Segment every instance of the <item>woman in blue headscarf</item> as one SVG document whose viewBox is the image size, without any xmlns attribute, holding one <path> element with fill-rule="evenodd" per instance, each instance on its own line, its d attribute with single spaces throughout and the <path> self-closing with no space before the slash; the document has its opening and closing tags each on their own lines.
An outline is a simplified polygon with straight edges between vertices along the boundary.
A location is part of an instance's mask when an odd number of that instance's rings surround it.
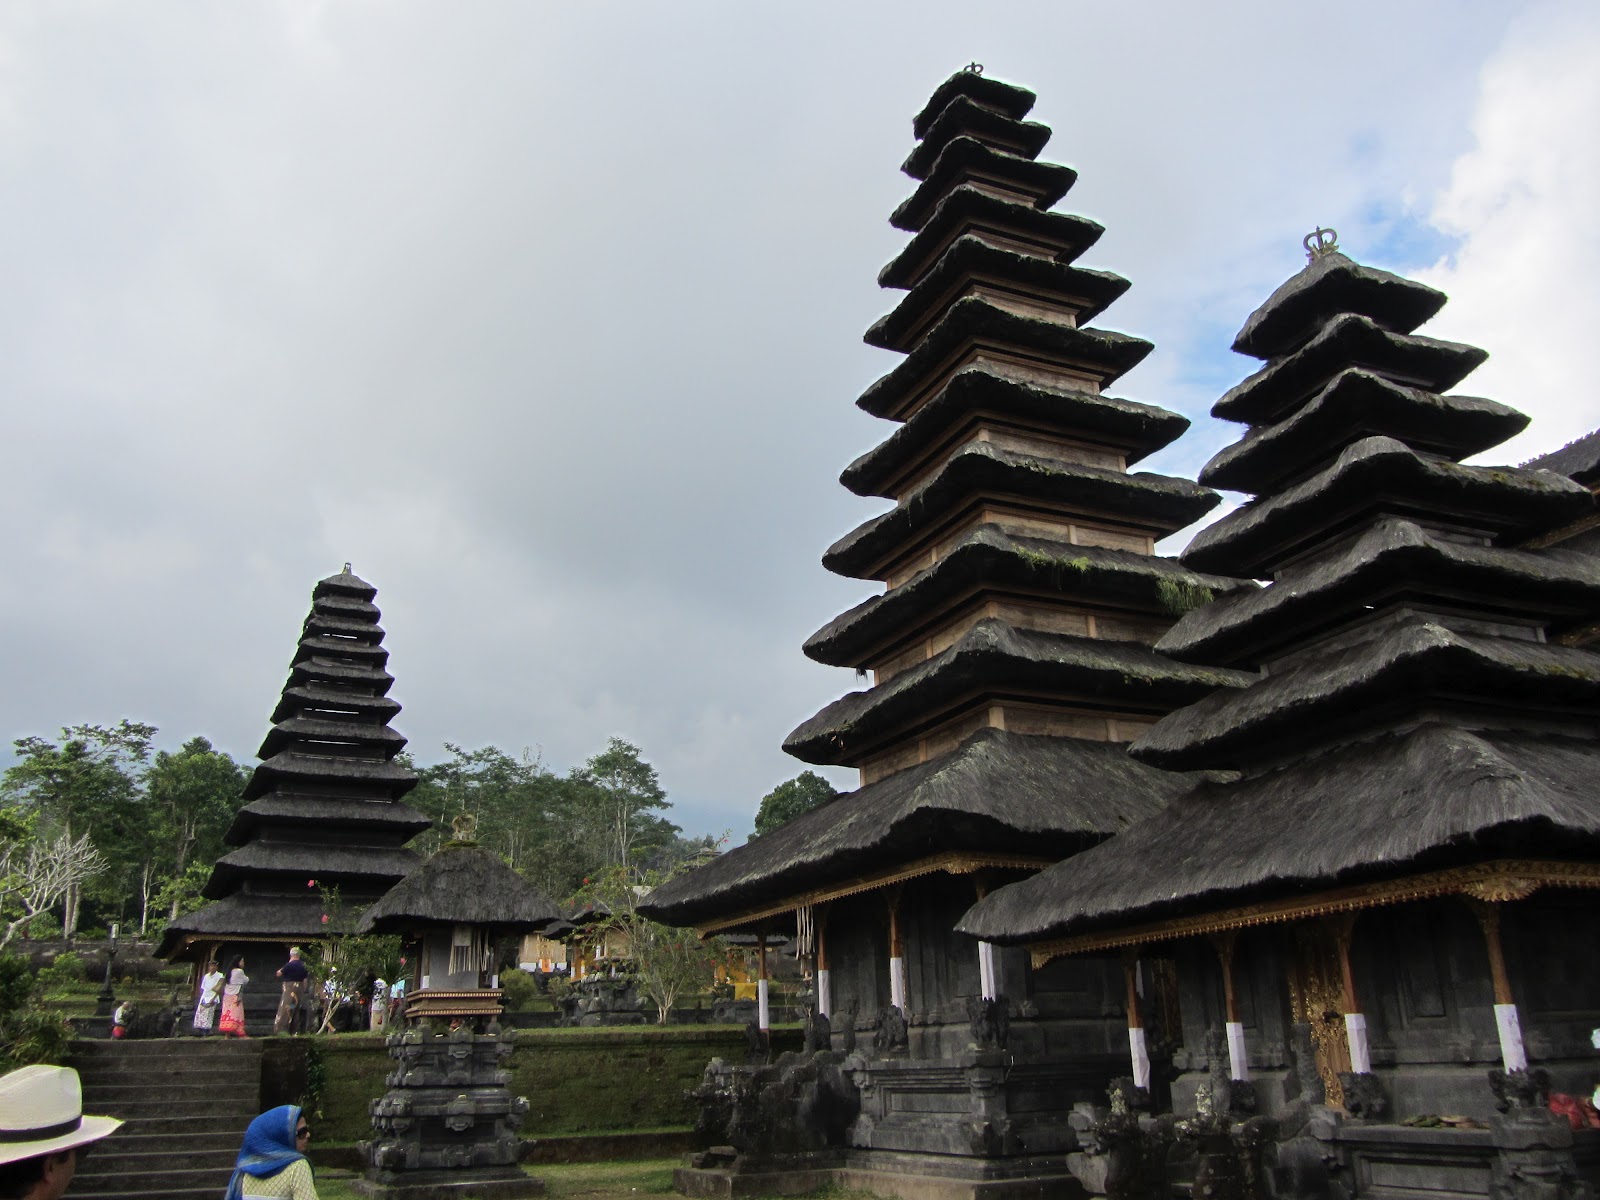
<svg viewBox="0 0 1600 1200">
<path fill-rule="evenodd" d="M 305 1150 L 309 1144 L 310 1128 L 299 1106 L 285 1105 L 270 1110 L 255 1118 L 248 1127 L 224 1200 L 255 1200 L 259 1198 L 287 1198 L 291 1200 L 318 1200 Z"/>
</svg>

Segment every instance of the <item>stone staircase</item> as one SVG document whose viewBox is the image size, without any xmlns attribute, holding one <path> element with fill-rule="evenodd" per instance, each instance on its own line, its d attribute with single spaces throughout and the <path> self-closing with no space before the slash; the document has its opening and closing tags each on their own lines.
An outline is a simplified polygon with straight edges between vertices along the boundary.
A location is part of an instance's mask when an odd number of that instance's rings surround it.
<svg viewBox="0 0 1600 1200">
<path fill-rule="evenodd" d="M 169 1198 L 217 1200 L 225 1191 L 247 1124 L 261 1112 L 260 1086 L 263 1043 L 259 1040 L 188 1039 L 76 1041 L 66 1064 L 77 1069 L 82 1079 L 85 1112 L 122 1117 L 127 1124 L 82 1156 L 68 1196 L 115 1200 Z"/>
</svg>

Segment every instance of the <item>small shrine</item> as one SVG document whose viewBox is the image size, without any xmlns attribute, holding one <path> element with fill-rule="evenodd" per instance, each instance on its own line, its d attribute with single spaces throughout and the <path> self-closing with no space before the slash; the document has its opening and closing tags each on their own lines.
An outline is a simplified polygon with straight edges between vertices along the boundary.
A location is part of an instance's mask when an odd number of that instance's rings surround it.
<svg viewBox="0 0 1600 1200">
<path fill-rule="evenodd" d="M 510 1198 L 543 1194 L 543 1184 L 520 1171 L 517 1131 L 528 1109 L 526 1099 L 511 1095 L 505 1063 L 514 1050 L 514 1031 L 499 1025 L 503 998 L 497 967 L 513 957 L 523 935 L 560 919 L 553 904 L 495 854 L 472 841 L 474 819 L 463 814 L 452 822 L 454 839 L 407 876 L 361 917 L 359 932 L 401 934 L 410 968 L 402 1029 L 385 1039 L 395 1068 L 386 1079 L 388 1091 L 372 1104 L 373 1140 L 361 1144 L 369 1169 L 353 1186 L 363 1195 L 401 1200 L 444 1200 L 449 1197 Z"/>
<path fill-rule="evenodd" d="M 245 993 L 252 1023 L 269 1022 L 279 1000 L 272 973 L 286 961 L 289 945 L 314 945 L 324 938 L 330 893 L 357 912 L 385 893 L 421 861 L 404 843 L 431 826 L 431 820 L 401 801 L 417 784 L 415 773 L 394 761 L 407 740 L 389 726 L 402 707 L 388 695 L 394 681 L 388 670 L 374 586 L 345 569 L 317 582 L 285 685 L 240 808 L 225 838 L 235 848 L 217 862 L 202 894 L 212 902 L 167 924 L 159 952 L 164 957 L 197 965 L 243 955 L 247 972 L 257 983 Z"/>
<path fill-rule="evenodd" d="M 860 787 L 656 889 L 640 908 L 658 920 L 770 942 L 792 938 L 813 967 L 816 995 L 807 1065 L 749 1071 L 716 1063 L 702 1091 L 711 1136 L 740 1152 L 737 1164 L 703 1161 L 700 1168 L 761 1174 L 848 1164 L 849 1170 L 939 1176 L 953 1187 L 986 1190 L 1043 1178 L 1071 1188 L 1063 1156 L 1077 1146 L 1072 1105 L 1097 1099 L 1121 1070 L 1123 969 L 1115 956 L 1032 969 L 1025 954 L 957 933 L 956 921 L 979 896 L 1102 841 L 1195 787 L 1196 777 L 1131 761 L 1125 747 L 1173 709 L 1250 681 L 1242 672 L 1170 657 L 1153 646 L 1187 607 L 1254 586 L 1155 555 L 1155 542 L 1203 517 L 1219 496 L 1190 481 L 1132 468 L 1185 430 L 1184 417 L 1110 392 L 1152 346 L 1091 323 L 1129 287 L 1119 276 L 1075 264 L 1103 232 L 1096 222 L 1052 210 L 1076 179 L 1070 168 L 1037 160 L 1051 130 L 1027 119 L 1034 94 L 970 67 L 942 83 L 911 124 L 917 143 L 903 165 L 916 188 L 890 219 L 911 236 L 878 279 L 905 294 L 865 337 L 899 359 L 856 403 L 890 426 L 885 440 L 844 469 L 845 487 L 893 505 L 834 544 L 822 559 L 828 570 L 883 587 L 805 642 L 809 657 L 870 676 L 870 684 L 828 706 L 790 734 L 784 748 L 804 761 L 857 768 Z M 685 1189 L 734 1186 L 708 1177 L 683 1179 Z"/>
<path fill-rule="evenodd" d="M 1600 656 L 1584 648 L 1600 610 L 1600 562 L 1584 544 L 1595 523 L 1592 447 L 1553 457 L 1557 470 L 1464 464 L 1524 428 L 1526 416 L 1491 400 L 1449 392 L 1486 357 L 1480 349 L 1415 333 L 1446 301 L 1438 290 L 1353 261 L 1320 229 L 1306 239 L 1310 261 L 1247 320 L 1233 347 L 1265 363 L 1216 402 L 1214 415 L 1249 427 L 1205 466 L 1201 480 L 1255 496 L 1197 536 L 1181 558 L 1193 568 L 1270 581 L 1189 612 L 1155 646 L 1178 659 L 1251 672 L 1251 686 L 1221 690 L 1164 717 L 1130 747 L 1134 760 L 1173 771 L 1227 771 L 1087 852 L 988 896 L 960 921 L 969 935 L 1027 948 L 1037 969 L 1117 952 L 1139 970 L 1176 972 L 1181 1026 L 1167 1064 L 1173 1107 L 1212 1143 L 1191 1168 L 1195 1195 L 1259 1193 L 1267 1163 L 1277 1162 L 1276 1196 L 1383 1195 L 1383 1179 L 1432 1196 L 1573 1197 L 1594 1181 L 1599 1136 L 1549 1112 L 1553 1092 L 1587 1097 L 1597 1073 L 1590 1031 L 1600 1024 L 1600 973 L 1590 937 L 1600 879 L 1600 738 Z M 1107 1139 L 1132 1163 L 1141 1134 L 1113 1120 Z M 1227 1175 L 1247 1190 L 1212 1186 Z"/>
</svg>

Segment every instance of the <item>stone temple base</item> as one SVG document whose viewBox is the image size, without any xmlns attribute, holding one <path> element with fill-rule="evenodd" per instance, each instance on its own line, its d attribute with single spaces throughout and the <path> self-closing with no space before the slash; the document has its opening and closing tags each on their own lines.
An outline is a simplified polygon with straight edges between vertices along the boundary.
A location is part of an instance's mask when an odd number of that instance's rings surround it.
<svg viewBox="0 0 1600 1200">
<path fill-rule="evenodd" d="M 998 1159 L 856 1150 L 818 1152 L 760 1159 L 729 1151 L 690 1156 L 690 1161 L 705 1165 L 681 1167 L 674 1172 L 674 1189 L 681 1195 L 715 1200 L 736 1200 L 741 1197 L 793 1195 L 833 1186 L 907 1200 L 1080 1200 L 1088 1194 L 1069 1170 L 1066 1155 L 1037 1155 Z"/>
<path fill-rule="evenodd" d="M 517 1200 L 521 1198 L 542 1196 L 545 1191 L 543 1182 L 514 1168 L 462 1168 L 456 1170 L 389 1172 L 370 1172 L 365 1176 L 348 1182 L 351 1190 L 372 1200 Z"/>
</svg>

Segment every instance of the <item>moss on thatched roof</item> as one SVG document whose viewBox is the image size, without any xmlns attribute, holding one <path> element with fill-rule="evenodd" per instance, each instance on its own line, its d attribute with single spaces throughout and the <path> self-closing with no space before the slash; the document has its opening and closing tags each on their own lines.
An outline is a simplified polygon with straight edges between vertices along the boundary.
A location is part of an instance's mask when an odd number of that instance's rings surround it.
<svg viewBox="0 0 1600 1200">
<path fill-rule="evenodd" d="M 418 778 L 414 772 L 396 763 L 369 758 L 337 757 L 283 751 L 258 765 L 243 794 L 244 800 L 252 800 L 284 784 L 292 790 L 305 790 L 307 786 L 322 783 L 371 783 L 375 798 L 397 799 L 417 786 Z"/>
<path fill-rule="evenodd" d="M 949 382 L 883 443 L 857 458 L 841 473 L 840 482 L 860 496 L 892 496 L 906 474 L 961 437 L 982 418 L 1003 426 L 1073 435 L 1123 452 L 1129 464 L 1175 440 L 1188 426 L 1187 419 L 1163 409 L 1102 395 L 1045 387 L 987 366 L 969 366 L 957 372 Z"/>
<path fill-rule="evenodd" d="M 1335 374 L 1355 365 L 1426 391 L 1443 392 L 1456 385 L 1487 358 L 1486 352 L 1470 345 L 1390 332 L 1370 319 L 1356 314 L 1345 314 L 1332 319 L 1308 343 L 1288 355 L 1276 359 L 1228 391 L 1212 407 L 1212 414 L 1221 419 L 1259 424 L 1276 422 L 1328 384 Z"/>
<path fill-rule="evenodd" d="M 914 137 L 921 139 L 928 135 L 934 123 L 947 107 L 961 98 L 968 98 L 1011 119 L 1021 120 L 1032 108 L 1037 96 L 1031 91 L 984 75 L 979 71 L 961 70 L 941 83 L 912 122 Z"/>
<path fill-rule="evenodd" d="M 950 850 L 1046 857 L 1071 854 L 1152 814 L 1195 785 L 1196 778 L 1151 769 L 1130 759 L 1120 744 L 1025 736 L 989 729 L 978 732 L 953 751 L 845 794 L 660 886 L 640 906 L 645 915 L 674 924 L 694 924 Z"/>
<path fill-rule="evenodd" d="M 327 926 L 322 919 L 327 909 L 323 896 L 309 889 L 302 895 L 232 894 L 172 920 L 166 925 L 157 954 L 167 958 L 179 949 L 187 935 L 210 941 L 232 937 L 279 938 L 287 942 L 300 940 L 313 941 L 326 935 Z"/>
<path fill-rule="evenodd" d="M 1458 632 L 1430 619 L 1382 619 L 1369 636 L 1305 660 L 1276 667 L 1273 673 L 1241 690 L 1216 693 L 1163 718 L 1129 748 L 1140 760 L 1172 770 L 1241 769 L 1265 758 L 1277 759 L 1389 724 L 1437 703 L 1489 713 L 1520 707 L 1536 713 L 1588 712 L 1600 698 L 1600 657 L 1588 651 L 1517 638 Z"/>
<path fill-rule="evenodd" d="M 406 745 L 407 739 L 396 731 L 375 723 L 356 720 L 339 721 L 317 717 L 290 717 L 278 722 L 266 736 L 258 752 L 259 756 L 265 759 L 308 742 L 349 744 L 361 747 L 369 754 L 396 753 Z"/>
<path fill-rule="evenodd" d="M 1026 159 L 1031 159 L 1041 151 L 1052 134 L 1048 126 L 1015 118 L 966 96 L 957 96 L 936 116 L 902 165 L 901 171 L 915 179 L 925 179 L 934 168 L 935 162 L 953 141 L 965 137 L 983 140 L 1006 148 Z"/>
<path fill-rule="evenodd" d="M 943 147 L 926 179 L 890 216 L 890 225 L 911 232 L 920 231 L 931 218 L 944 196 L 976 175 L 1000 177 L 1009 187 L 1030 197 L 1029 201 L 1020 201 L 1040 210 L 1047 209 L 1061 199 L 1076 180 L 1076 172 L 1057 164 L 1033 161 L 1031 155 L 1024 157 L 974 137 L 960 136 Z M 1018 126 L 1022 128 L 1045 128 L 1041 126 Z"/>
<path fill-rule="evenodd" d="M 908 543 L 946 521 L 969 499 L 1011 497 L 1086 515 L 1086 519 L 1115 522 L 1156 535 L 1171 533 L 1197 520 L 1218 503 L 1216 494 L 1187 480 L 1144 472 L 1130 473 L 1012 451 L 988 442 L 971 442 L 957 449 L 928 480 L 906 495 L 894 509 L 868 521 L 827 549 L 822 560 L 828 570 L 847 576 L 866 577 Z"/>
<path fill-rule="evenodd" d="M 1111 331 L 1069 326 L 1056 321 L 1013 313 L 981 297 L 967 296 L 955 302 L 899 365 L 868 388 L 857 401 L 858 406 L 872 415 L 898 419 L 917 392 L 926 386 L 929 376 L 947 367 L 950 356 L 974 338 L 988 345 L 1011 347 L 1046 361 L 1068 360 L 1079 369 L 1097 376 L 1101 386 L 1107 386 L 1140 362 L 1154 348 L 1148 341 Z"/>
<path fill-rule="evenodd" d="M 1021 238 L 1039 245 L 1040 255 L 1069 263 L 1095 243 L 1105 230 L 1099 224 L 1084 217 L 1038 210 L 1025 203 L 1003 198 L 969 184 L 958 185 L 940 200 L 919 231 L 894 258 L 879 271 L 878 282 L 883 287 L 910 288 L 956 238 L 970 231 L 980 236 L 991 231 L 1007 238 Z"/>
<path fill-rule="evenodd" d="M 360 601 L 369 602 L 376 598 L 376 587 L 349 571 L 347 563 L 345 570 L 321 580 L 313 587 L 313 602 L 330 597 L 348 598 Z"/>
<path fill-rule="evenodd" d="M 297 657 L 290 668 L 290 686 L 326 683 L 350 685 L 366 689 L 370 694 L 385 695 L 395 680 L 387 672 L 378 667 L 350 664 L 327 657 Z"/>
<path fill-rule="evenodd" d="M 382 888 L 408 874 L 421 860 L 415 852 L 396 845 L 342 844 L 310 840 L 317 836 L 313 828 L 301 827 L 307 841 L 252 839 L 220 858 L 202 894 L 217 899 L 233 890 L 232 885 L 242 878 L 269 876 L 291 879 L 314 879 L 333 886 L 356 882 Z"/>
<path fill-rule="evenodd" d="M 853 765 L 885 745 L 904 729 L 932 721 L 953 705 L 964 708 L 983 698 L 1054 696 L 1064 701 L 1087 702 L 1132 712 L 1161 713 L 1204 696 L 1216 688 L 1242 687 L 1254 678 L 1238 672 L 1181 664 L 1140 645 L 1014 628 L 1001 619 L 982 619 L 945 651 L 867 690 L 846 694 L 794 730 L 783 743 L 785 751 L 810 763 Z"/>
<path fill-rule="evenodd" d="M 329 687 L 314 683 L 297 684 L 292 682 L 284 691 L 271 719 L 275 722 L 290 718 L 307 709 L 316 709 L 354 712 L 386 723 L 401 711 L 401 705 L 397 701 L 382 695 L 366 695 L 343 688 Z"/>
<path fill-rule="evenodd" d="M 1353 614 L 1382 605 L 1428 601 L 1521 619 L 1573 620 L 1600 610 L 1600 561 L 1586 554 L 1551 551 L 1532 552 L 1469 544 L 1436 535 L 1410 520 L 1386 519 L 1323 555 L 1296 565 L 1292 581 L 1224 598 L 1186 613 L 1158 644 L 1156 649 L 1184 660 L 1238 666 L 1268 659 L 1308 632 L 1339 626 Z"/>
<path fill-rule="evenodd" d="M 863 336 L 868 345 L 903 352 L 909 352 L 964 281 L 976 278 L 1007 281 L 1031 292 L 1061 295 L 1074 301 L 1077 324 L 1091 320 L 1128 289 L 1128 281 L 1110 272 L 1091 270 L 998 246 L 969 233 L 958 238 L 890 313 L 879 319 Z"/>
<path fill-rule="evenodd" d="M 358 932 L 401 933 L 436 924 L 471 924 L 493 926 L 507 931 L 540 929 L 561 917 L 553 903 L 494 853 L 477 845 L 448 845 L 416 867 L 365 912 L 359 924 Z"/>
<path fill-rule="evenodd" d="M 230 845 L 241 845 L 254 830 L 264 825 L 294 824 L 303 827 L 394 830 L 402 841 L 429 828 L 433 820 L 402 802 L 275 792 L 247 804 L 237 812 L 223 840 Z"/>
<path fill-rule="evenodd" d="M 1363 521 L 1387 515 L 1442 520 L 1509 540 L 1521 539 L 1584 515 L 1594 507 L 1594 497 L 1579 484 L 1550 472 L 1501 467 L 1469 466 L 1416 452 L 1390 437 L 1369 437 L 1347 447 L 1332 465 L 1286 489 L 1234 510 L 1198 533 L 1182 555 L 1182 562 L 1196 569 L 1259 579 L 1274 573 L 1285 561 Z"/>
<path fill-rule="evenodd" d="M 1600 482 L 1600 429 L 1569 443 L 1557 450 L 1529 460 L 1524 466 L 1531 469 L 1549 470 L 1567 476 L 1591 488 Z"/>
<path fill-rule="evenodd" d="M 1393 437 L 1418 450 L 1457 460 L 1491 448 L 1525 428 L 1529 418 L 1505 405 L 1477 397 L 1447 396 L 1395 384 L 1357 367 L 1341 372 L 1309 402 L 1279 424 L 1254 428 L 1242 439 L 1216 454 L 1202 470 L 1198 479 L 1207 486 L 1259 494 L 1271 491 L 1323 464 L 1345 445 L 1370 435 Z"/>
<path fill-rule="evenodd" d="M 1394 332 L 1409 333 L 1436 314 L 1446 302 L 1445 294 L 1427 285 L 1355 262 L 1339 252 L 1317 258 L 1283 284 L 1247 320 L 1232 345 L 1236 352 L 1264 359 L 1287 353 L 1308 340 L 1322 323 L 1341 313 L 1357 313 Z"/>
<path fill-rule="evenodd" d="M 1255 589 L 1254 583 L 1193 572 L 1170 559 L 1127 551 L 1070 545 L 1066 542 L 1012 535 L 992 524 L 978 525 L 942 554 L 938 562 L 887 592 L 855 606 L 820 629 L 804 645 L 805 654 L 817 661 L 838 666 L 858 666 L 893 638 L 908 637 L 953 599 L 973 593 L 974 588 L 1055 592 L 1076 602 L 1162 613 L 1174 592 L 1195 597 L 1199 603 L 1241 588 Z"/>
<path fill-rule="evenodd" d="M 1594 742 L 1511 731 L 1476 733 L 1448 726 L 1425 725 L 1407 732 L 1388 734 L 1254 778 L 1200 785 L 1152 818 L 1077 857 L 994 892 L 967 913 L 957 928 L 974 936 L 1002 942 L 1036 941 L 1214 910 L 1337 885 L 1504 857 L 1593 858 L 1600 852 L 1600 806 L 1594 803 L 1594 780 L 1600 776 L 1600 749 Z"/>
</svg>

